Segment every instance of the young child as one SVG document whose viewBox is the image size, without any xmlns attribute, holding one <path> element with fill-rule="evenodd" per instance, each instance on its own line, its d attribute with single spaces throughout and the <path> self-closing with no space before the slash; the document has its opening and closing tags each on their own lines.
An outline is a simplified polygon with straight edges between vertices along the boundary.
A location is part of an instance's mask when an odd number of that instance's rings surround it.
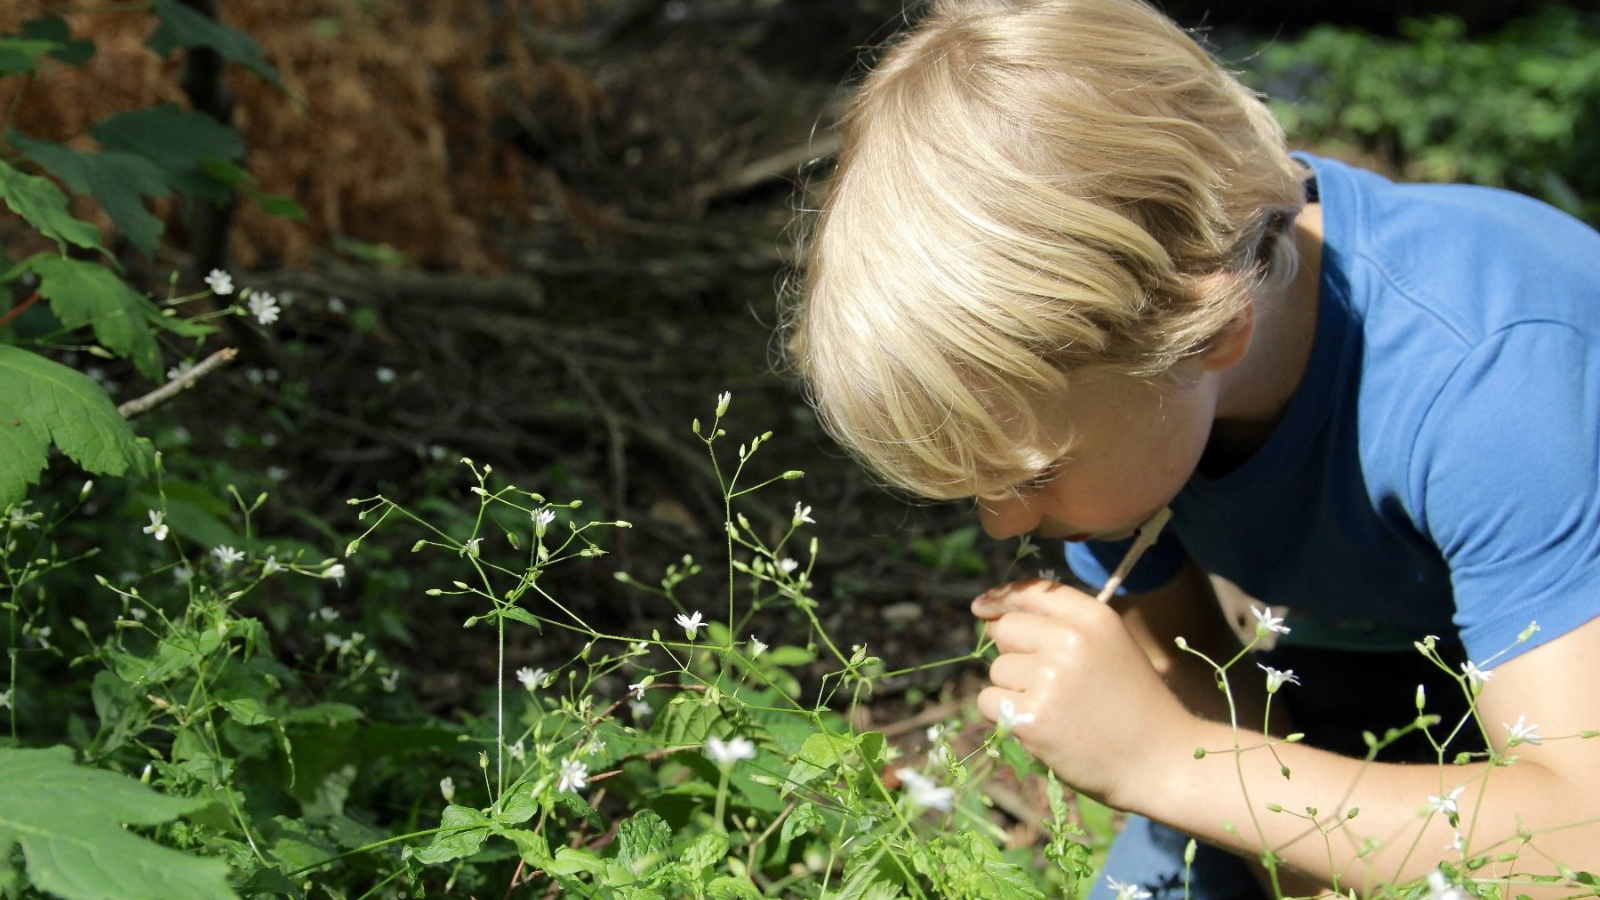
<svg viewBox="0 0 1600 900">
<path fill-rule="evenodd" d="M 942 3 L 885 54 L 856 96 L 828 196 L 817 220 L 789 347 L 831 432 L 887 480 L 926 498 L 972 498 L 989 534 L 1065 540 L 1071 569 L 1093 589 L 1103 583 L 1140 525 L 1170 506 L 1173 521 L 1109 606 L 1076 589 L 1037 578 L 992 589 L 972 604 L 999 650 L 978 708 L 992 720 L 1009 703 L 1023 744 L 1073 787 L 1133 815 L 1110 855 L 1099 895 L 1221 898 L 1262 896 L 1249 864 L 1269 851 L 1289 870 L 1347 892 L 1430 877 L 1434 897 L 1456 896 L 1442 879 L 1509 879 L 1509 895 L 1570 896 L 1587 888 L 1529 884 L 1529 876 L 1600 868 L 1600 742 L 1576 738 L 1600 718 L 1600 236 L 1564 214 L 1519 195 L 1475 187 L 1400 185 L 1332 160 L 1290 153 L 1266 108 L 1172 23 L 1137 0 L 970 0 Z M 1212 589 L 1222 579 L 1258 601 L 1259 631 L 1279 640 L 1265 675 L 1250 656 L 1228 669 L 1229 698 L 1197 651 L 1222 664 L 1240 649 Z M 1444 720 L 1390 745 L 1370 764 L 1363 732 L 1408 727 L 1419 708 Z M 1304 741 L 1261 748 L 1269 688 L 1275 736 L 1304 732 Z M 1412 646 L 1431 635 L 1453 678 Z M 1456 754 L 1490 747 L 1511 766 Z M 1182 858 L 1191 835 L 1202 845 L 1191 869 Z M 1472 690 L 1478 718 L 1457 729 Z"/>
</svg>

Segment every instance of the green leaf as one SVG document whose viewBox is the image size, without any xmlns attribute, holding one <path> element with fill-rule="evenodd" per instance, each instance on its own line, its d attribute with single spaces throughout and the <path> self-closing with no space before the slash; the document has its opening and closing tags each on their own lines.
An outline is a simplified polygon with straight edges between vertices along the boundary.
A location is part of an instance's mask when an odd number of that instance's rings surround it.
<svg viewBox="0 0 1600 900">
<path fill-rule="evenodd" d="M 154 382 L 162 381 L 160 350 L 148 324 L 162 317 L 147 297 L 135 291 L 115 273 L 101 265 L 42 253 L 22 264 L 40 278 L 39 294 L 50 302 L 52 311 L 65 327 L 72 329 L 90 326 L 100 343 L 117 355 L 130 359 L 145 377 Z"/>
<path fill-rule="evenodd" d="M 592 851 L 568 847 L 563 847 L 558 850 L 553 858 L 544 865 L 545 870 L 552 875 L 572 875 L 581 872 L 596 873 L 604 870 L 604 861 Z"/>
<path fill-rule="evenodd" d="M 450 804 L 442 814 L 441 827 L 447 829 L 435 835 L 433 842 L 426 846 L 412 851 L 412 856 L 425 864 L 436 864 L 470 856 L 479 850 L 490 832 L 491 821 L 478 810 Z"/>
<path fill-rule="evenodd" d="M 96 47 L 90 40 L 72 40 L 70 26 L 62 19 L 56 16 L 46 16 L 23 23 L 21 30 L 22 37 L 32 40 L 51 41 L 61 45 L 61 49 L 54 50 L 49 53 L 51 57 L 70 66 L 80 66 L 93 57 Z"/>
<path fill-rule="evenodd" d="M 792 814 L 783 822 L 780 832 L 780 842 L 786 845 L 790 843 L 797 837 L 808 833 L 813 829 L 821 827 L 825 822 L 812 803 L 806 802 L 797 806 Z"/>
<path fill-rule="evenodd" d="M 621 824 L 618 831 L 618 861 L 636 875 L 642 875 L 654 870 L 671 857 L 671 828 L 662 817 L 652 810 L 646 809 Z"/>
<path fill-rule="evenodd" d="M 945 876 L 962 896 L 981 897 L 987 900 L 1045 900 L 1044 896 L 1033 883 L 1028 873 L 1015 864 L 1004 859 L 998 849 L 984 837 L 972 832 L 964 832 L 957 837 L 958 846 L 940 846 L 938 850 L 945 864 Z"/>
<path fill-rule="evenodd" d="M 542 624 L 534 615 L 519 607 L 511 606 L 501 608 L 483 617 L 491 620 L 497 616 L 507 618 L 530 625 L 536 629 L 542 631 Z"/>
<path fill-rule="evenodd" d="M 109 257 L 109 253 L 100 243 L 98 231 L 94 226 L 70 216 L 66 197 L 55 184 L 44 178 L 23 173 L 0 160 L 0 196 L 12 211 L 23 218 L 41 233 L 55 241 L 63 255 L 68 243 L 87 249 L 97 250 Z"/>
<path fill-rule="evenodd" d="M 173 0 L 155 0 L 154 6 L 160 23 L 158 27 L 146 40 L 146 45 L 157 54 L 164 57 L 177 47 L 202 47 L 214 50 L 225 59 L 243 66 L 271 82 L 280 89 L 284 87 L 277 71 L 266 62 L 261 47 L 247 34 Z"/>
<path fill-rule="evenodd" d="M 9 35 L 0 37 L 0 76 L 15 74 L 31 73 L 37 68 L 40 58 L 66 49 L 65 45 L 56 41 L 21 38 Z"/>
<path fill-rule="evenodd" d="M 144 205 L 144 197 L 165 197 L 171 194 L 162 172 L 144 157 L 124 152 L 84 152 L 55 142 L 33 139 L 13 131 L 6 137 L 25 157 L 63 181 L 74 193 L 91 195 L 110 217 L 117 230 L 127 237 L 149 261 L 155 254 L 163 228 L 161 221 L 149 212 Z"/>
<path fill-rule="evenodd" d="M 723 861 L 727 857 L 729 846 L 727 835 L 716 832 L 705 832 L 694 840 L 682 853 L 682 861 L 685 866 L 694 871 L 700 871 Z"/>
<path fill-rule="evenodd" d="M 238 897 L 227 884 L 227 866 L 220 860 L 204 859 L 163 847 L 124 829 L 123 825 L 152 825 L 166 822 L 195 810 L 204 803 L 162 795 L 123 775 L 75 765 L 67 747 L 41 750 L 0 750 L 0 821 L 0 856 L 8 855 L 13 845 L 20 844 L 27 863 L 27 879 L 40 890 L 71 900 L 214 900 Z"/>
<path fill-rule="evenodd" d="M 129 471 L 144 474 L 149 458 L 149 445 L 135 436 L 100 387 L 82 373 L 17 347 L 0 344 L 0 418 L 0 508 L 22 500 L 27 486 L 37 482 L 48 462 L 48 450 L 52 442 L 87 471 L 115 477 Z"/>
<path fill-rule="evenodd" d="M 239 161 L 244 155 L 244 143 L 236 131 L 201 113 L 182 110 L 175 103 L 157 107 L 115 114 L 92 125 L 88 131 L 106 150 L 132 153 L 145 158 L 164 173 L 168 182 L 185 196 L 221 204 L 233 199 L 233 188 L 206 170 L 205 161 Z"/>
<path fill-rule="evenodd" d="M 757 888 L 746 878 L 741 878 L 729 875 L 722 875 L 712 880 L 708 886 L 708 896 L 713 900 L 761 900 L 761 895 Z"/>
</svg>

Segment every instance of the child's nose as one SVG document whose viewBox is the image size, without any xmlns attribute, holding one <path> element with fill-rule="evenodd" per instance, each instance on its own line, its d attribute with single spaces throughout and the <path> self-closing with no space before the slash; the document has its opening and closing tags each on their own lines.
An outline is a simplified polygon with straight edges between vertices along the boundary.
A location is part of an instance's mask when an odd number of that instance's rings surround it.
<svg viewBox="0 0 1600 900">
<path fill-rule="evenodd" d="M 986 533 L 992 538 L 1003 539 L 1014 537 L 1033 531 L 1040 524 L 1040 515 L 1023 499 L 1013 497 L 1001 499 L 982 499 L 978 501 L 980 523 Z"/>
</svg>

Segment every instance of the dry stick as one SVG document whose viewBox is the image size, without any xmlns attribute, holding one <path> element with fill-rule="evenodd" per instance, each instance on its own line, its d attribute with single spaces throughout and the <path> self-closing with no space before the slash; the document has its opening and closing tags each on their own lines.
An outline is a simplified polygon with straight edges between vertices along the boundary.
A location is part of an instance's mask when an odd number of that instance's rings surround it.
<svg viewBox="0 0 1600 900">
<path fill-rule="evenodd" d="M 1099 602 L 1106 603 L 1110 600 L 1144 552 L 1153 545 L 1172 516 L 1170 509 L 1164 507 L 1138 528 L 1135 539 L 1114 572 L 1096 597 Z"/>
<path fill-rule="evenodd" d="M 192 385 L 215 369 L 235 358 L 238 349 L 229 347 L 216 351 L 190 370 L 153 391 L 147 394 L 119 405 L 117 409 L 120 415 L 127 420 L 145 412 L 164 402 Z"/>
</svg>

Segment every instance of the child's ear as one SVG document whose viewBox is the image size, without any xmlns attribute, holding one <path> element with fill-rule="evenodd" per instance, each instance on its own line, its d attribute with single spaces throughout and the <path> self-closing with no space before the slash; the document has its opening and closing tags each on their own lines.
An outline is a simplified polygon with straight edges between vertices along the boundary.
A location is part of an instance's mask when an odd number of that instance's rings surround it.
<svg viewBox="0 0 1600 900">
<path fill-rule="evenodd" d="M 1221 371 L 1232 367 L 1242 360 L 1249 347 L 1254 329 L 1254 303 L 1250 303 L 1233 318 L 1228 321 L 1207 343 L 1199 358 L 1204 368 L 1210 371 Z"/>
</svg>

